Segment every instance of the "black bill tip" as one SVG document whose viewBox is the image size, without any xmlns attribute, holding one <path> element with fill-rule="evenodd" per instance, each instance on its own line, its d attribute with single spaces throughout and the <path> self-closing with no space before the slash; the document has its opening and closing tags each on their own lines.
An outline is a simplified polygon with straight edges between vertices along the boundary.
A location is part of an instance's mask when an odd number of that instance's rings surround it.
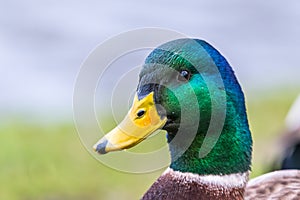
<svg viewBox="0 0 300 200">
<path fill-rule="evenodd" d="M 95 151 L 100 154 L 106 154 L 107 153 L 106 150 L 105 151 L 108 142 L 106 139 L 105 141 L 95 144 L 93 148 L 94 150 Z"/>
</svg>

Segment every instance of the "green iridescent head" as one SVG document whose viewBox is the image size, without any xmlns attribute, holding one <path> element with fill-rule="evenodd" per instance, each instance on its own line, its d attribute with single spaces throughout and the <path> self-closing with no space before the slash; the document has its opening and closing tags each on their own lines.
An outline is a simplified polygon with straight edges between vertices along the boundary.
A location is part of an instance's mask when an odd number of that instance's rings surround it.
<svg viewBox="0 0 300 200">
<path fill-rule="evenodd" d="M 136 96 L 133 105 L 128 114 L 118 127 L 111 131 L 94 145 L 94 150 L 101 154 L 132 147 L 146 138 L 157 129 L 163 129 L 167 131 L 167 136 L 171 157 L 171 168 L 178 171 L 202 174 L 229 174 L 250 171 L 252 146 L 252 141 L 247 118 L 243 93 L 231 67 L 223 56 L 215 49 L 204 41 L 196 39 L 178 39 L 164 44 L 153 50 L 147 58 L 140 73 Z"/>
<path fill-rule="evenodd" d="M 251 162 L 252 141 L 247 119 L 243 93 L 231 67 L 224 57 L 214 48 L 204 41 L 195 39 L 179 39 L 162 45 L 155 49 L 147 58 L 144 66 L 140 74 L 140 80 L 137 92 L 139 98 L 141 99 L 153 90 L 158 111 L 162 117 L 167 116 L 167 122 L 162 129 L 166 130 L 172 160 L 171 167 L 176 170 L 201 174 L 226 174 L 249 171 Z"/>
</svg>

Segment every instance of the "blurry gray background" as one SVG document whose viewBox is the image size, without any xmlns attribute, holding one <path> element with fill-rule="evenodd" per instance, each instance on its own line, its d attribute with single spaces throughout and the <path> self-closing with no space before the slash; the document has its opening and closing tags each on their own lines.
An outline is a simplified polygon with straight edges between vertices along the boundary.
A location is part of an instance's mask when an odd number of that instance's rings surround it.
<svg viewBox="0 0 300 200">
<path fill-rule="evenodd" d="M 72 115 L 72 96 L 75 80 L 81 64 L 91 51 L 100 43 L 116 34 L 132 29 L 146 27 L 158 27 L 172 29 L 183 33 L 189 36 L 203 39 L 209 42 L 222 52 L 234 68 L 246 92 L 250 96 L 252 91 L 262 91 L 278 87 L 292 87 L 300 84 L 299 74 L 300 70 L 300 39 L 300 1 L 295 0 L 285 1 L 263 1 L 259 0 L 247 1 L 230 0 L 224 1 L 160 1 L 156 0 L 151 2 L 141 1 L 79 1 L 27 0 L 21 1 L 13 0 L 7 1 L 1 0 L 0 13 L 0 86 L 1 90 L 0 105 L 0 113 L 5 116 L 31 112 L 31 117 L 68 116 Z"/>
</svg>

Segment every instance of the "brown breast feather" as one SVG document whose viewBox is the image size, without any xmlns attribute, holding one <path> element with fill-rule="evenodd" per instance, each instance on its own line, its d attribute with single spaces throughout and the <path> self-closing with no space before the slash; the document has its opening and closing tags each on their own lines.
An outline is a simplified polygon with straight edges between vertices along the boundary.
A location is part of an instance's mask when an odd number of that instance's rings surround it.
<svg viewBox="0 0 300 200">
<path fill-rule="evenodd" d="M 225 188 L 209 185 L 202 184 L 197 182 L 183 179 L 179 179 L 179 178 L 169 173 L 166 173 L 161 176 L 150 188 L 145 194 L 141 200 L 242 200 L 243 198 L 244 188 Z"/>
</svg>

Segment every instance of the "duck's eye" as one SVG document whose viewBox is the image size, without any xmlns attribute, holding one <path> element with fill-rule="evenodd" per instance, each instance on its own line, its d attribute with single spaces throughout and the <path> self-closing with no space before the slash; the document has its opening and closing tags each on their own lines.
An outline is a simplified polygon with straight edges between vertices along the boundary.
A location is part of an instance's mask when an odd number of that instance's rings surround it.
<svg viewBox="0 0 300 200">
<path fill-rule="evenodd" d="M 181 81 L 188 81 L 189 80 L 191 75 L 189 71 L 185 70 L 184 70 L 180 71 L 180 72 L 178 76 L 178 80 Z"/>
<path fill-rule="evenodd" d="M 143 116 L 144 116 L 145 112 L 146 111 L 142 109 L 137 112 L 137 117 L 140 118 Z"/>
</svg>

